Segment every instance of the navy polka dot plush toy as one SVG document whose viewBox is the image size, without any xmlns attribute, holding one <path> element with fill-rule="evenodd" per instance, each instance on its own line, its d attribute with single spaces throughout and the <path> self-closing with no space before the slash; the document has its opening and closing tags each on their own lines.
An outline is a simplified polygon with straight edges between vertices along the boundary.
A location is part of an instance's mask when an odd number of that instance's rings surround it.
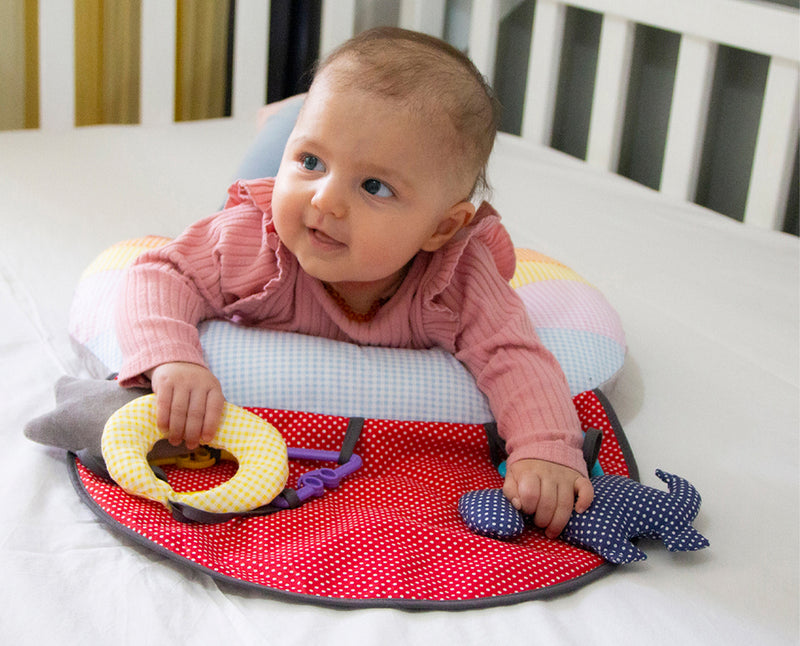
<svg viewBox="0 0 800 646">
<path fill-rule="evenodd" d="M 668 485 L 668 492 L 653 488 L 626 477 L 615 475 L 599 475 L 591 478 L 595 492 L 592 504 L 586 512 L 580 514 L 574 513 L 560 537 L 564 541 L 589 549 L 610 562 L 620 564 L 646 559 L 646 555 L 631 543 L 631 539 L 642 537 L 661 539 L 669 551 L 690 551 L 705 548 L 710 542 L 691 526 L 700 508 L 701 499 L 696 489 L 682 478 L 657 470 L 656 475 Z M 510 539 L 522 533 L 525 527 L 525 516 L 511 505 L 500 489 L 468 492 L 461 497 L 457 508 L 467 525 L 476 533 L 493 538 Z"/>
</svg>

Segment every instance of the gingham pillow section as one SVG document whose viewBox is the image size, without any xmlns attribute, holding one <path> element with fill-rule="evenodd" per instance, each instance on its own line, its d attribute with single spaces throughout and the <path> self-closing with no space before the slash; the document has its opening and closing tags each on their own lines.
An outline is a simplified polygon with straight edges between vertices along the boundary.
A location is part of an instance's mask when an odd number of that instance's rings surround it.
<svg viewBox="0 0 800 646">
<path fill-rule="evenodd" d="M 482 423 L 492 419 L 486 398 L 477 388 L 471 374 L 452 355 L 441 349 L 413 350 L 366 347 L 298 334 L 236 326 L 220 321 L 207 321 L 201 324 L 201 340 L 209 367 L 223 385 L 226 398 L 233 403 L 244 406 L 267 405 L 271 408 L 316 412 L 332 415 L 406 420 L 453 421 L 464 423 Z"/>
<path fill-rule="evenodd" d="M 485 396 L 480 392 L 466 369 L 449 354 L 437 349 L 419 351 L 366 347 L 289 333 L 244 328 L 218 321 L 208 321 L 201 325 L 201 338 L 207 363 L 220 380 L 227 399 L 237 405 L 302 410 L 321 414 L 371 417 L 385 419 L 482 423 L 492 419 Z M 511 282 L 523 300 L 540 337 L 562 366 L 573 395 L 611 383 L 621 368 L 625 357 L 625 338 L 618 315 L 601 293 L 568 267 L 537 252 L 519 248 L 517 270 Z M 70 336 L 90 375 L 101 379 L 120 369 L 121 353 L 114 334 L 112 318 L 114 298 L 125 267 L 144 250 L 165 244 L 169 240 L 153 236 L 120 243 L 103 252 L 86 270 L 77 288 L 70 317 Z"/>
</svg>

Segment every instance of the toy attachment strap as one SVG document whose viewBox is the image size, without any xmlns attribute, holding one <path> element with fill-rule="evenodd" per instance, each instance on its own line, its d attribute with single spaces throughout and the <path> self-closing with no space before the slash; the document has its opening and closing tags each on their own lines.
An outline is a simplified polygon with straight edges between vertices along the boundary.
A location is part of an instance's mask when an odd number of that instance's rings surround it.
<svg viewBox="0 0 800 646">
<path fill-rule="evenodd" d="M 304 473 L 299 477 L 297 489 L 287 487 L 270 503 L 246 512 L 211 512 L 191 507 L 183 503 L 175 502 L 170 503 L 173 518 L 180 522 L 193 522 L 207 524 L 217 524 L 236 518 L 262 516 L 284 510 L 295 509 L 311 499 L 321 497 L 327 489 L 335 489 L 343 479 L 361 468 L 363 461 L 354 451 L 364 425 L 364 418 L 350 418 L 340 451 L 330 451 L 287 447 L 288 459 L 330 462 L 335 462 L 339 465 L 334 468 L 320 468 Z"/>
<path fill-rule="evenodd" d="M 486 435 L 490 453 L 490 459 L 494 467 L 497 468 L 506 460 L 507 454 L 505 446 L 505 441 L 500 437 L 496 421 L 483 424 Z"/>
<path fill-rule="evenodd" d="M 342 465 L 350 461 L 362 431 L 365 421 L 364 417 L 353 417 L 348 419 L 348 425 L 345 431 L 345 435 L 343 440 L 341 449 L 337 460 L 338 464 Z"/>
</svg>

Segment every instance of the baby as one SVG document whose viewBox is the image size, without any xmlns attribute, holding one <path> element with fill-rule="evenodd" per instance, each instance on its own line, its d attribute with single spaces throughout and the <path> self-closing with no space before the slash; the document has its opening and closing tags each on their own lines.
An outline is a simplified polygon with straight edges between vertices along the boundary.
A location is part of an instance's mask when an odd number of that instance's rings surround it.
<svg viewBox="0 0 800 646">
<path fill-rule="evenodd" d="M 117 309 L 117 330 L 125 361 L 118 379 L 123 386 L 150 384 L 156 395 L 158 424 L 172 442 L 192 448 L 213 438 L 225 399 L 218 381 L 205 365 L 196 327 L 201 320 L 214 318 L 361 344 L 403 348 L 445 347 L 467 366 L 488 398 L 509 454 L 504 494 L 552 538 L 560 533 L 574 510 L 587 509 L 594 495 L 582 457 L 582 435 L 563 372 L 536 335 L 522 302 L 508 284 L 515 267 L 514 248 L 495 211 L 485 201 L 477 210 L 471 197 L 485 186 L 485 171 L 496 133 L 497 111 L 490 90 L 469 59 L 439 39 L 397 29 L 383 28 L 359 34 L 330 55 L 319 68 L 288 141 L 276 178 L 239 182 L 231 188 L 225 210 L 196 223 L 169 245 L 141 256 L 127 274 Z"/>
</svg>

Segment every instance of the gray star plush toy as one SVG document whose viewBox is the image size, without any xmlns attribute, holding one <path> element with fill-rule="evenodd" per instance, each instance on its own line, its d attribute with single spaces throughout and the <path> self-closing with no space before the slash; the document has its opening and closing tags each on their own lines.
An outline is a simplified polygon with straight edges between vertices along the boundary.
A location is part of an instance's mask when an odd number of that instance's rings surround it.
<svg viewBox="0 0 800 646">
<path fill-rule="evenodd" d="M 24 435 L 35 442 L 64 449 L 78 454 L 82 463 L 93 471 L 103 473 L 105 469 L 101 449 L 101 441 L 103 430 L 108 419 L 114 412 L 132 400 L 152 392 L 145 388 L 122 388 L 113 380 L 78 379 L 64 375 L 55 385 L 56 409 L 32 420 L 24 428 Z M 163 457 L 188 453 L 184 446 L 173 447 L 164 440 L 159 442 L 150 453 L 154 457 Z"/>
</svg>

